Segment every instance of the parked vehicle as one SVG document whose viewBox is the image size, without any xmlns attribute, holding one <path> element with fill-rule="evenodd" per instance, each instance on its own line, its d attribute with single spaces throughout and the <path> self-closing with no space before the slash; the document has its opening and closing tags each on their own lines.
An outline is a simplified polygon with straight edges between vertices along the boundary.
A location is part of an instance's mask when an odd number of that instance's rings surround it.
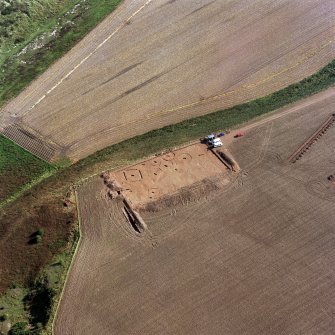
<svg viewBox="0 0 335 335">
<path fill-rule="evenodd" d="M 207 143 L 209 147 L 218 148 L 216 147 L 221 147 L 223 144 L 221 140 L 222 139 L 216 138 L 209 140 Z"/>
<path fill-rule="evenodd" d="M 207 145 L 211 148 L 216 148 L 222 146 L 223 144 L 220 138 L 217 138 L 216 135 L 212 134 L 205 136 L 205 141 Z"/>
</svg>

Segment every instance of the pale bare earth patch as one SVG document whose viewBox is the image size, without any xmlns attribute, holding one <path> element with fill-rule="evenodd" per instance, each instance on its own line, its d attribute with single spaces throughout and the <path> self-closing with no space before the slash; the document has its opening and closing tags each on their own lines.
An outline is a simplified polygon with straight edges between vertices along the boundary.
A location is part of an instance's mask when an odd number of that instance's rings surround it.
<svg viewBox="0 0 335 335">
<path fill-rule="evenodd" d="M 15 99 L 2 109 L 0 127 L 3 133 L 36 154 L 48 160 L 65 155 L 75 161 L 107 146 L 153 129 L 253 99 L 275 91 L 312 74 L 332 60 L 335 56 L 334 41 L 335 8 L 332 0 L 307 1 L 268 0 L 198 1 L 171 1 L 163 0 L 135 1 L 125 0 L 123 4 L 82 41 Z"/>
<path fill-rule="evenodd" d="M 114 180 L 120 185 L 122 194 L 129 200 L 134 207 L 140 208 L 149 202 L 156 200 L 168 195 L 178 192 L 181 188 L 189 186 L 206 178 L 217 176 L 224 177 L 224 174 L 228 174 L 227 169 L 205 144 L 197 144 L 188 146 L 178 150 L 169 152 L 140 163 L 118 171 L 110 173 L 107 177 L 110 181 Z"/>
<path fill-rule="evenodd" d="M 253 127 L 249 124 L 243 137 L 230 140 L 229 149 L 242 170 L 229 182 L 207 196 L 191 201 L 161 208 L 157 211 L 139 210 L 147 227 L 142 233 L 136 232 L 123 214 L 122 209 L 124 205 L 121 197 L 112 200 L 108 195 L 108 188 L 99 176 L 79 188 L 79 206 L 82 222 L 82 240 L 66 285 L 55 323 L 55 335 L 78 334 L 199 334 L 259 335 L 278 334 L 282 335 L 305 334 L 332 335 L 334 330 L 335 300 L 335 272 L 333 264 L 335 257 L 335 188 L 328 176 L 335 173 L 335 126 L 330 127 L 294 164 L 289 158 L 327 119 L 335 110 L 335 96 L 329 96 L 321 100 L 309 98 L 301 102 L 301 108 L 277 118 L 272 115 L 268 120 L 264 118 Z"/>
</svg>

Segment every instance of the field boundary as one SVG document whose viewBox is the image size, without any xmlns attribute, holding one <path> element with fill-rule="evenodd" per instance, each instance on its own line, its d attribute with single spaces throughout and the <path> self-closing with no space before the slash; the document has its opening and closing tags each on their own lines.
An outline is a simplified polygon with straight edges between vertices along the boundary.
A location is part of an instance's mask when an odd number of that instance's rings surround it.
<svg viewBox="0 0 335 335">
<path fill-rule="evenodd" d="M 67 271 L 60 295 L 56 302 L 56 307 L 51 316 L 52 320 L 51 325 L 51 331 L 50 335 L 54 335 L 54 328 L 56 319 L 61 301 L 62 301 L 65 289 L 68 279 L 70 273 L 72 268 L 81 243 L 82 238 L 81 225 L 81 219 L 79 205 L 77 190 L 74 187 L 73 190 L 75 195 L 76 203 L 77 216 L 78 226 L 79 237 L 78 239 L 75 243 L 76 243 L 75 249 L 72 255 L 70 265 Z M 47 330 L 46 329 L 46 333 L 49 334 Z"/>
<path fill-rule="evenodd" d="M 296 150 L 294 152 L 289 158 L 289 162 L 294 163 L 300 159 L 305 152 L 311 148 L 311 146 L 323 136 L 331 126 L 333 126 L 335 122 L 335 114 L 332 114 L 326 121 L 322 123 L 322 124 L 305 142 Z"/>
<path fill-rule="evenodd" d="M 53 141 L 42 136 L 39 132 L 32 128 L 21 122 L 12 123 L 4 127 L 1 133 L 2 135 L 33 155 L 48 163 L 52 163 L 55 157 L 59 157 L 64 148 L 58 144 Z"/>
<path fill-rule="evenodd" d="M 75 187 L 80 185 L 90 178 L 104 172 L 111 171 L 111 158 L 116 156 L 113 165 L 117 168 L 125 164 L 142 160 L 145 157 L 150 157 L 156 153 L 168 150 L 172 148 L 180 148 L 184 145 L 190 145 L 197 142 L 200 137 L 208 133 L 231 129 L 248 123 L 255 118 L 266 117 L 266 114 L 275 113 L 279 110 L 308 97 L 335 86 L 335 60 L 334 60 L 317 72 L 301 81 L 286 87 L 267 96 L 239 105 L 223 110 L 216 111 L 202 116 L 190 119 L 145 133 L 105 148 L 83 159 L 71 166 L 57 162 L 53 165 L 58 167 L 57 171 L 63 170 L 66 174 L 66 168 L 71 169 L 83 177 L 72 183 Z M 37 182 L 31 184 L 33 185 L 26 184 L 23 191 L 9 201 L 4 199 L 1 208 L 19 198 L 22 194 L 38 184 Z M 90 167 L 95 171 L 100 162 L 100 165 L 107 164 L 95 173 L 91 173 L 87 176 L 84 171 Z"/>
<path fill-rule="evenodd" d="M 123 0 L 76 0 L 72 6 L 64 8 L 60 15 L 53 18 L 54 24 L 45 26 L 25 47 L 32 45 L 26 54 L 21 52 L 24 48 L 20 49 L 11 57 L 20 57 L 21 63 L 17 64 L 13 63 L 13 60 L 9 59 L 4 62 L 5 66 L 10 70 L 4 73 L 3 84 L 10 88 L 0 91 L 0 109 L 4 108 L 35 81 L 52 66 L 56 64 L 62 57 L 77 45 L 81 41 L 99 24 L 115 11 Z M 37 43 L 43 34 L 49 34 L 51 37 L 54 32 L 60 36 L 46 41 L 46 44 L 40 48 L 34 49 L 34 43 Z M 82 5 L 78 15 L 75 9 L 77 5 Z M 62 21 L 62 26 L 58 26 L 58 20 Z M 69 24 L 75 27 L 75 29 L 69 28 Z M 85 11 L 82 10 L 85 3 Z M 33 57 L 33 62 L 30 61 Z M 27 62 L 27 55 L 29 60 Z"/>
<path fill-rule="evenodd" d="M 48 178 L 54 175 L 54 171 L 47 171 L 38 177 L 32 180 L 17 191 L 11 195 L 0 202 L 0 209 L 2 209 L 7 205 L 13 202 L 21 197 L 27 191 L 35 186 L 39 184 Z"/>
<path fill-rule="evenodd" d="M 149 139 L 156 142 L 158 138 L 167 140 L 168 144 L 160 145 L 159 149 L 152 152 L 163 150 L 161 149 L 165 148 L 172 147 L 188 140 L 193 140 L 208 133 L 224 130 L 228 130 L 236 125 L 240 125 L 253 119 L 267 114 L 288 106 L 301 100 L 334 86 L 335 82 L 335 58 L 334 60 L 312 75 L 300 81 L 273 93 L 227 109 L 220 110 L 173 124 L 142 134 L 100 150 L 89 156 L 78 161 L 78 165 L 82 166 L 95 162 L 103 161 L 106 156 L 125 147 L 132 146 L 140 142 L 145 142 Z"/>
</svg>

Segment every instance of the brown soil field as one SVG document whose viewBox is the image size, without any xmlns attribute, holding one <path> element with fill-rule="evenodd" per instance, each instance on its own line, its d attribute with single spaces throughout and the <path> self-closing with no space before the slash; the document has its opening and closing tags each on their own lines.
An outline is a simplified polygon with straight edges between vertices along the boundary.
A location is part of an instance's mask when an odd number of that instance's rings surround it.
<svg viewBox="0 0 335 335">
<path fill-rule="evenodd" d="M 75 161 L 109 145 L 162 126 L 235 105 L 275 91 L 312 74 L 331 61 L 335 57 L 334 37 L 335 8 L 332 0 L 304 1 L 272 0 L 192 1 L 149 0 L 135 1 L 125 0 L 122 5 L 89 34 L 65 56 L 42 75 L 29 87 L 0 111 L 0 128 L 5 135 L 46 160 L 50 160 L 60 155 L 66 155 Z"/>
<path fill-rule="evenodd" d="M 31 197 L 27 193 L 20 203 L 15 203 L 15 211 L 9 206 L 4 210 L 0 210 L 0 294 L 6 291 L 11 284 L 27 285 L 33 283 L 38 273 L 42 269 L 52 260 L 53 256 L 61 252 L 66 246 L 69 239 L 70 233 L 73 229 L 73 225 L 76 220 L 76 209 L 74 205 L 68 202 L 65 208 L 62 198 L 54 196 L 52 200 L 44 198 L 42 202 L 36 200 L 35 196 Z M 41 228 L 45 231 L 41 242 L 37 244 L 33 243 L 34 233 Z"/>
<path fill-rule="evenodd" d="M 112 199 L 107 195 L 108 189 L 101 177 L 94 178 L 79 188 L 78 193 L 82 238 L 65 287 L 54 326 L 54 335 L 79 334 L 183 334 L 227 334 L 231 335 L 250 334 L 278 334 L 282 335 L 305 334 L 331 335 L 334 331 L 335 301 L 335 272 L 333 264 L 335 257 L 335 189 L 328 177 L 335 172 L 335 126 L 330 127 L 294 164 L 289 158 L 329 117 L 335 109 L 335 95 L 319 100 L 310 98 L 301 102 L 301 109 L 296 106 L 294 112 L 275 114 L 247 126 L 245 136 L 230 141 L 228 148 L 242 169 L 232 181 L 208 197 L 185 204 L 181 203 L 156 211 L 139 211 L 147 226 L 143 233 L 135 232 L 122 213 L 123 203 L 121 199 Z"/>
<path fill-rule="evenodd" d="M 226 167 L 205 144 L 196 144 L 156 157 L 124 169 L 109 174 L 108 178 L 111 182 L 116 181 L 120 188 L 123 196 L 125 196 L 136 209 L 142 207 L 147 203 L 179 191 L 181 188 L 189 186 L 206 178 L 219 175 L 223 178 L 225 173 L 229 173 Z"/>
</svg>

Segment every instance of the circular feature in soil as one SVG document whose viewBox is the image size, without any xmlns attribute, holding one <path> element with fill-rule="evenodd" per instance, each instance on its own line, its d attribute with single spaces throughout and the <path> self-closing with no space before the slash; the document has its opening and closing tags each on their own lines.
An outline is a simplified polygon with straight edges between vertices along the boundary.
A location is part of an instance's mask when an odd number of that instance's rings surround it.
<svg viewBox="0 0 335 335">
<path fill-rule="evenodd" d="M 182 153 L 177 156 L 178 161 L 182 162 L 186 162 L 191 160 L 192 158 L 192 156 L 188 153 Z"/>
</svg>

